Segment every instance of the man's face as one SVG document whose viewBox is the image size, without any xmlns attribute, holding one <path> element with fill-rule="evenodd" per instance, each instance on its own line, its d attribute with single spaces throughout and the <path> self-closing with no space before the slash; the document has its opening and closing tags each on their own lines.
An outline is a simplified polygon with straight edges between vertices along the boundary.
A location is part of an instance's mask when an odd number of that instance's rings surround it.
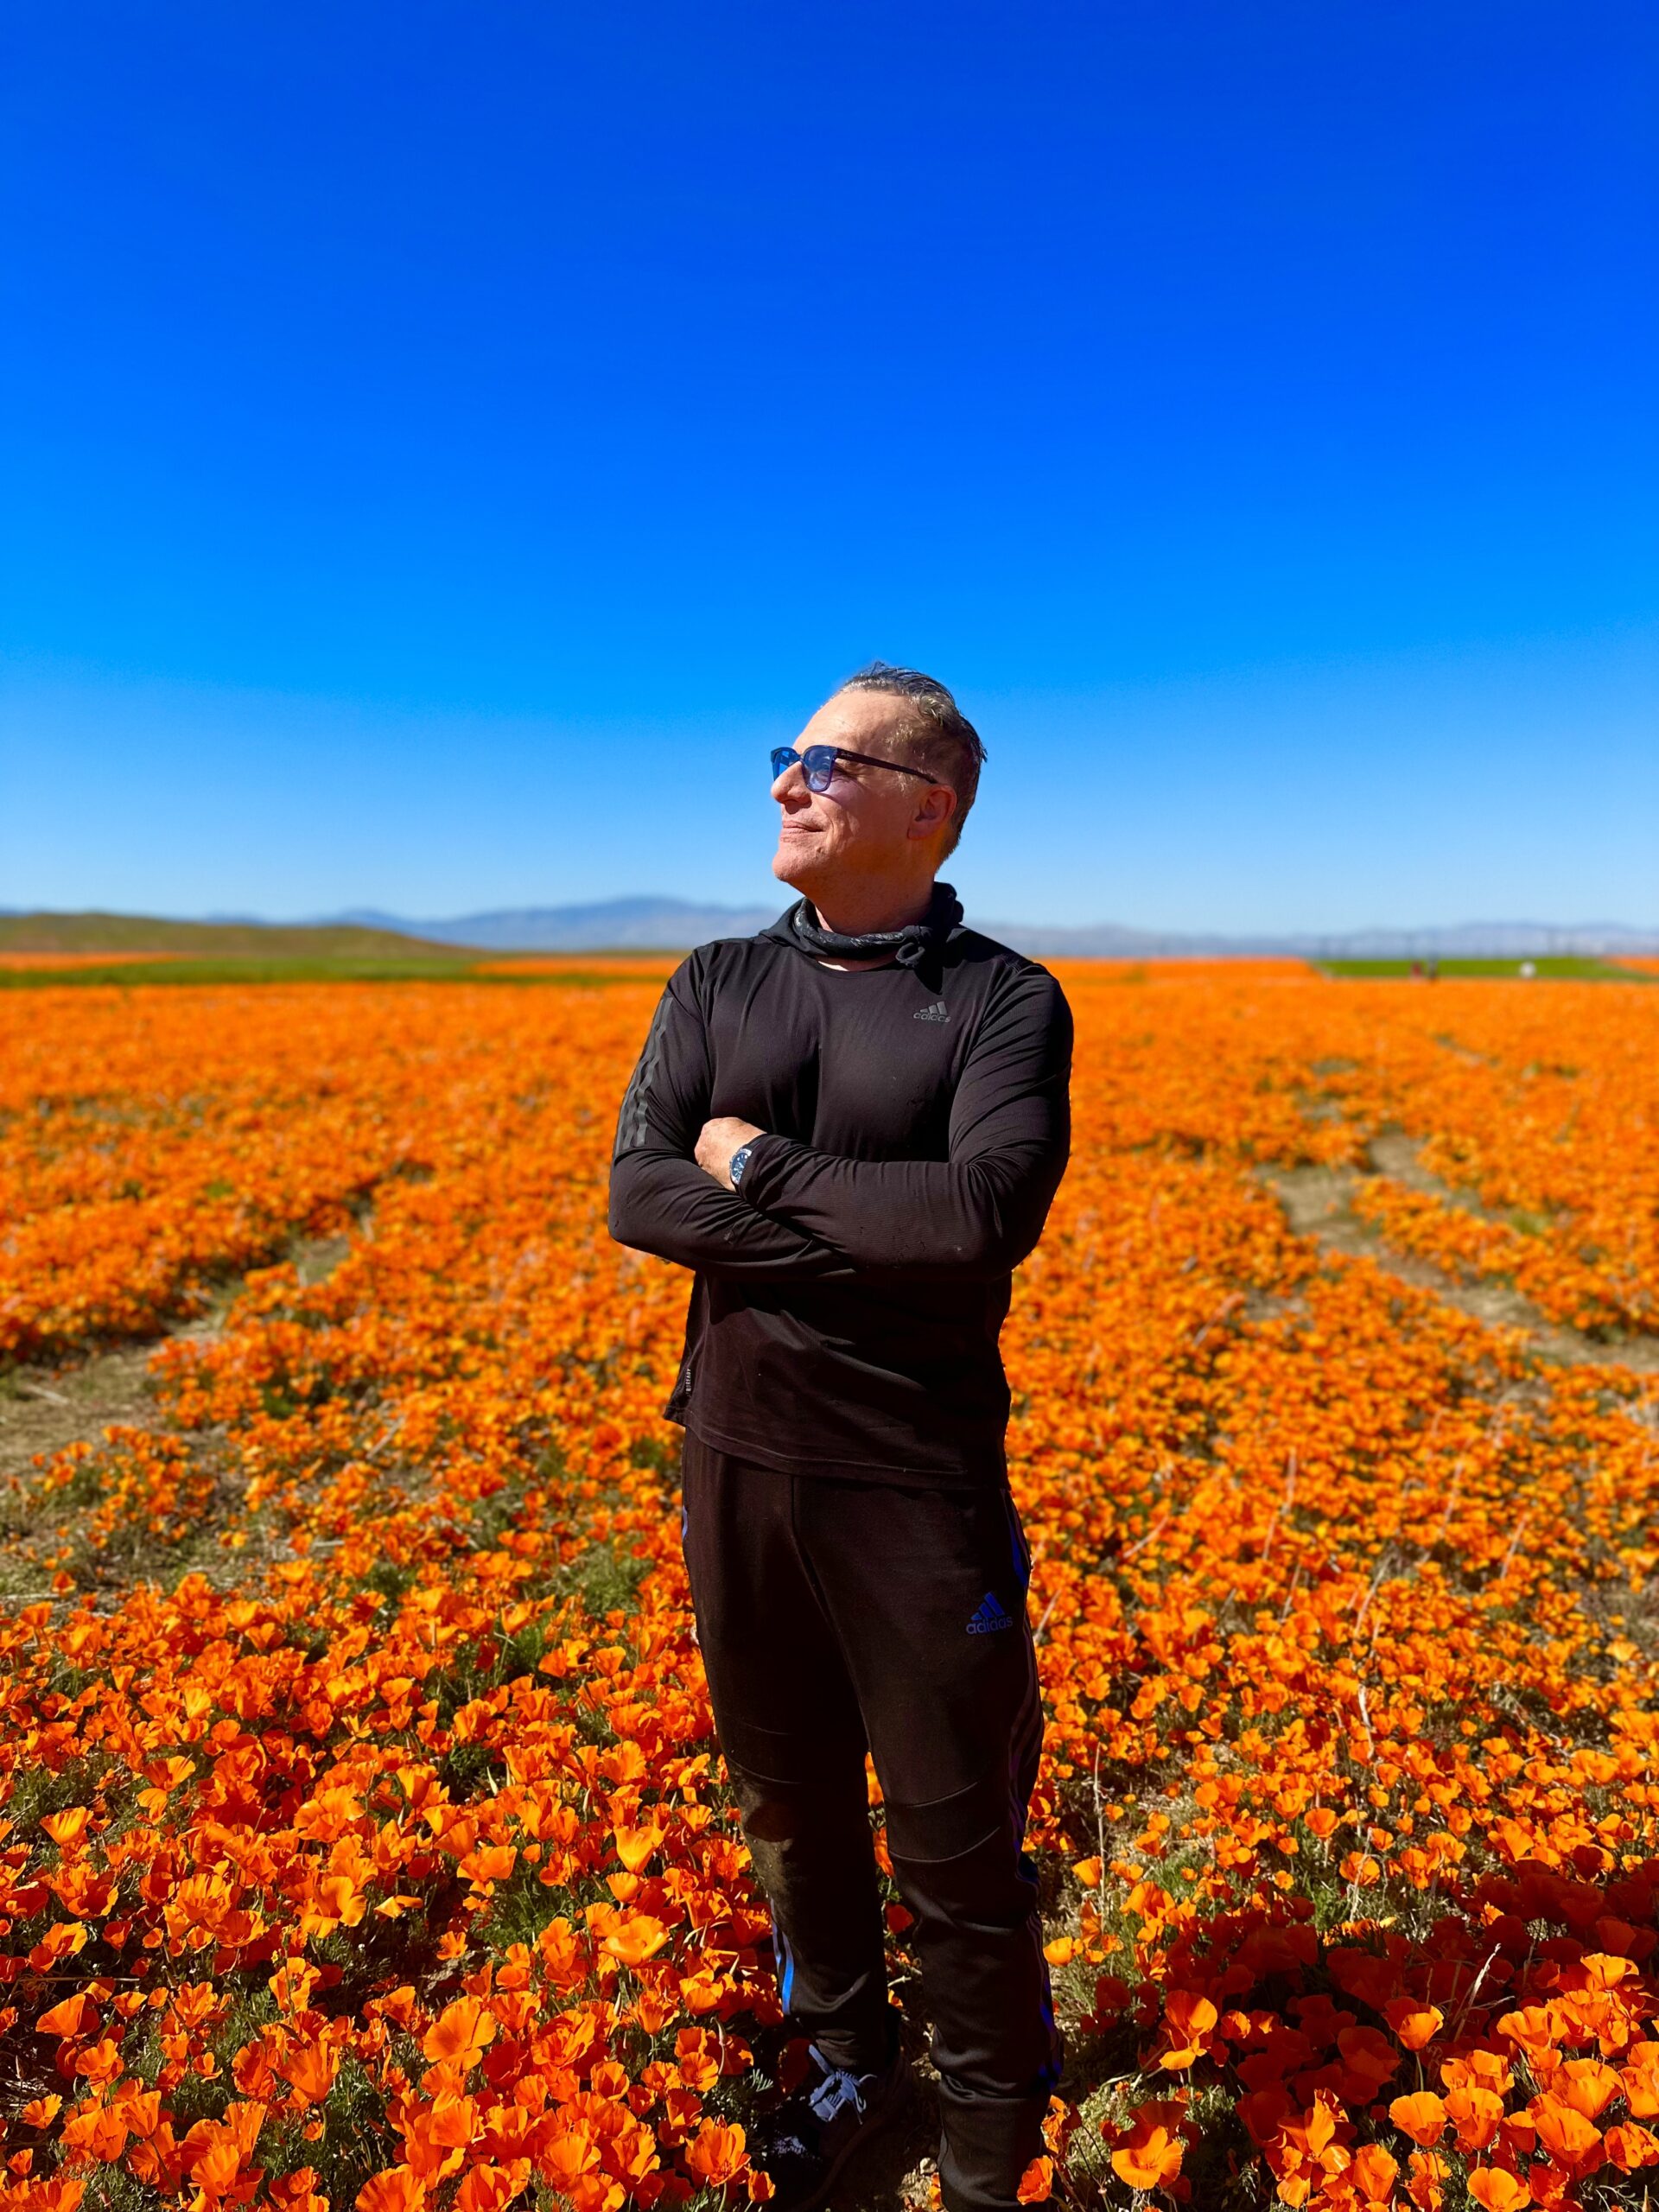
<svg viewBox="0 0 1659 2212">
<path fill-rule="evenodd" d="M 772 864 L 774 876 L 807 895 L 846 878 L 928 874 L 939 865 L 944 830 L 955 804 L 954 792 L 880 767 L 838 764 L 829 791 L 811 792 L 800 770 L 790 768 L 774 782 L 771 793 L 782 808 L 779 845 Z M 812 716 L 795 743 L 798 753 L 812 745 L 830 745 L 910 765 L 897 738 L 910 711 L 906 702 L 882 693 L 851 691 L 833 697 Z"/>
</svg>

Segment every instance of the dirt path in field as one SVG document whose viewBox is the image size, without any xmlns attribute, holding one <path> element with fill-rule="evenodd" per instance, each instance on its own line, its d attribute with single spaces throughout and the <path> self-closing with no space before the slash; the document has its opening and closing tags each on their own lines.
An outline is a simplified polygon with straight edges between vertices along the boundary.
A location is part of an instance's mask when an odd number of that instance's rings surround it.
<svg viewBox="0 0 1659 2212">
<path fill-rule="evenodd" d="M 1446 1304 L 1491 1327 L 1522 1330 L 1541 1357 L 1559 1362 L 1620 1366 L 1647 1373 L 1659 1373 L 1659 1337 L 1627 1334 L 1599 1340 L 1548 1318 L 1534 1303 L 1508 1284 L 1494 1281 L 1466 1282 L 1423 1259 L 1392 1249 L 1376 1229 L 1353 1212 L 1351 1201 L 1363 1176 L 1352 1168 L 1309 1166 L 1259 1170 L 1259 1179 L 1280 1198 L 1293 1232 L 1312 1238 L 1324 1249 L 1368 1258 L 1403 1281 L 1429 1291 Z M 1398 1131 L 1382 1134 L 1367 1148 L 1373 1172 L 1402 1185 L 1485 1218 L 1478 1202 L 1440 1181 L 1421 1165 L 1417 1141 Z"/>
<path fill-rule="evenodd" d="M 0 1373 L 0 1483 L 30 1475 L 37 1455 L 49 1455 L 76 1441 L 98 1441 L 111 1424 L 160 1427 L 149 1370 L 156 1341 L 111 1346 L 63 1365 L 22 1365 Z M 295 1239 L 281 1257 L 296 1266 L 302 1281 L 312 1284 L 326 1277 L 345 1255 L 350 1246 L 346 1237 Z M 166 1334 L 204 1342 L 219 1336 L 241 1283 L 239 1277 L 220 1287 L 208 1311 Z"/>
</svg>

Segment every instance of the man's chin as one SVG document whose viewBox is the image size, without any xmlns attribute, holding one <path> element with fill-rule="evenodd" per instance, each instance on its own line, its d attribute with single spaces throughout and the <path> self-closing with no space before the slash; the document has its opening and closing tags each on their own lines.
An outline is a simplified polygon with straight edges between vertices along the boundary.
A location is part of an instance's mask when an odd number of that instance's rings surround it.
<svg viewBox="0 0 1659 2212">
<path fill-rule="evenodd" d="M 791 839 L 780 844 L 773 856 L 771 866 L 774 878 L 806 895 L 810 895 L 810 884 L 823 874 L 821 855 L 809 841 Z"/>
</svg>

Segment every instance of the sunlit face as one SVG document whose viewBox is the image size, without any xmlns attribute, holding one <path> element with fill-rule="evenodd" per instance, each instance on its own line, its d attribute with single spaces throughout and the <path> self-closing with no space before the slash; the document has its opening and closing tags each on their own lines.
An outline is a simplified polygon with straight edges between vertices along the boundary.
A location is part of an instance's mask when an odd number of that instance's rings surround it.
<svg viewBox="0 0 1659 2212">
<path fill-rule="evenodd" d="M 799 770 L 788 768 L 772 785 L 772 795 L 782 809 L 779 844 L 772 863 L 774 875 L 816 900 L 817 892 L 851 877 L 931 875 L 942 860 L 944 833 L 957 802 L 953 791 L 876 766 L 838 764 L 830 788 L 822 794 L 810 791 Z M 902 761 L 905 754 L 896 738 L 910 710 L 906 702 L 881 693 L 849 691 L 833 697 L 812 716 L 795 743 L 798 753 L 819 743 Z"/>
</svg>

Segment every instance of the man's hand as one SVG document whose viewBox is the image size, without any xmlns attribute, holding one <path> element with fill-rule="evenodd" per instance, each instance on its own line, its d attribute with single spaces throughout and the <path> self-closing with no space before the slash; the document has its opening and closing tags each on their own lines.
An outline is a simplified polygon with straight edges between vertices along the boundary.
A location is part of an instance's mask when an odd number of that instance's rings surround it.
<svg viewBox="0 0 1659 2212">
<path fill-rule="evenodd" d="M 765 1133 L 760 1128 L 735 1116 L 725 1116 L 706 1121 L 696 1141 L 694 1155 L 696 1163 L 726 1189 L 732 1189 L 729 1169 L 732 1157 L 743 1145 Z"/>
</svg>

